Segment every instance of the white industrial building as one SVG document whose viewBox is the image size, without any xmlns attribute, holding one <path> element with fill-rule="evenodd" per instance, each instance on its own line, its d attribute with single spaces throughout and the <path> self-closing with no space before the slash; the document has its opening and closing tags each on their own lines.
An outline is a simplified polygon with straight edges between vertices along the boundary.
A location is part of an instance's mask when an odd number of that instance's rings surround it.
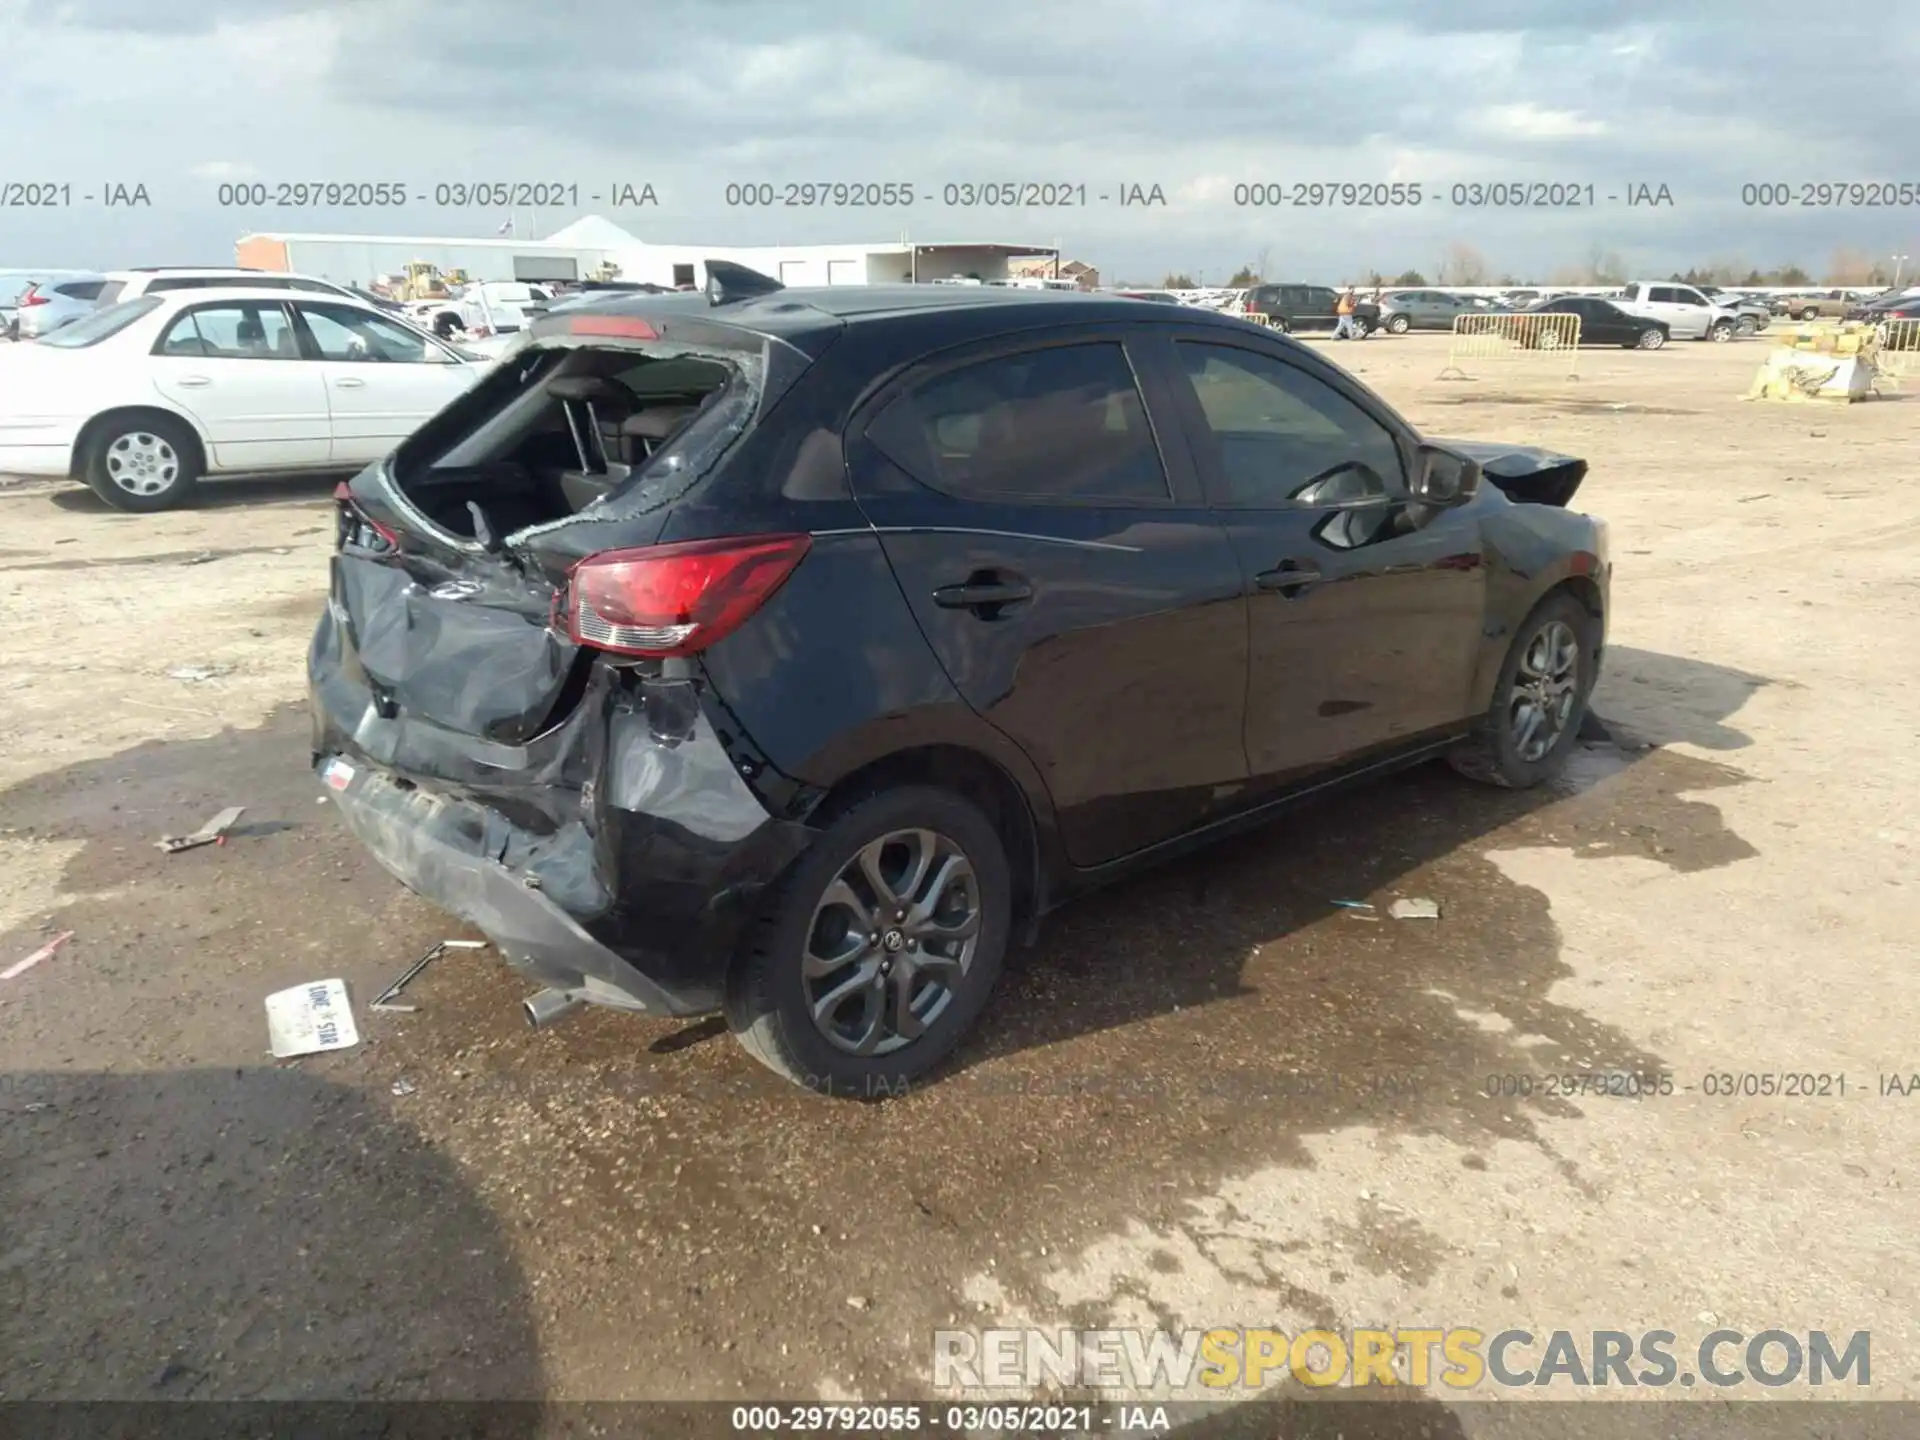
<svg viewBox="0 0 1920 1440">
<path fill-rule="evenodd" d="M 426 262 L 444 270 L 461 270 L 474 280 L 583 281 L 602 265 L 618 266 L 619 279 L 668 285 L 704 285 L 706 259 L 739 263 L 793 286 L 922 282 L 960 277 L 991 281 L 1009 278 L 1009 261 L 1037 256 L 1059 260 L 1059 246 L 976 242 L 924 243 L 909 240 L 864 244 L 737 247 L 646 243 L 599 216 L 587 216 L 541 240 L 327 234 L 258 233 L 242 237 L 236 244 L 236 264 L 261 270 L 291 272 L 363 286 L 380 276 L 402 272 L 409 263 Z"/>
</svg>

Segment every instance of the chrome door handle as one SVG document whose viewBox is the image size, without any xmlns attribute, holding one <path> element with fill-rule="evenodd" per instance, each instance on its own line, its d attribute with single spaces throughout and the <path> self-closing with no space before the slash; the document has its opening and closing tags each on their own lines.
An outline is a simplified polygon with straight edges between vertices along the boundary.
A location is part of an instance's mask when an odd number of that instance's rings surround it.
<svg viewBox="0 0 1920 1440">
<path fill-rule="evenodd" d="M 181 378 L 176 382 L 183 388 L 196 388 L 208 386 L 211 382 L 208 377 L 200 376 L 186 376 Z"/>
<path fill-rule="evenodd" d="M 364 387 L 366 381 L 353 377 L 345 377 L 335 380 L 335 385 L 339 388 L 359 388 Z"/>
</svg>

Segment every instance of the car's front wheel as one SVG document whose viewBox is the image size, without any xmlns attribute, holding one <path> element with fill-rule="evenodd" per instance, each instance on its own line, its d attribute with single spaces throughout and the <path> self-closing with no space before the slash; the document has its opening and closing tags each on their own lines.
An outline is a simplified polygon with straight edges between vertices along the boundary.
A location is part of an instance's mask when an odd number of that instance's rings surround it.
<svg viewBox="0 0 1920 1440">
<path fill-rule="evenodd" d="M 1011 872 L 1005 845 L 991 822 L 975 805 L 951 791 L 912 784 L 879 792 L 845 809 L 827 823 L 813 846 L 772 890 L 729 975 L 725 1004 L 728 1026 L 752 1056 L 787 1078 L 826 1095 L 872 1097 L 899 1093 L 945 1060 L 984 1008 L 1002 968 L 1013 914 Z"/>
<path fill-rule="evenodd" d="M 1561 592 L 1542 601 L 1519 628 L 1499 674 L 1489 711 L 1477 735 L 1447 756 L 1454 768 L 1471 779 L 1508 788 L 1526 788 L 1540 783 L 1560 769 L 1575 742 L 1597 674 L 1596 620 L 1574 596 Z"/>
<path fill-rule="evenodd" d="M 1401 335 L 1407 333 L 1411 326 L 1410 318 L 1403 314 L 1395 314 L 1386 321 L 1385 327 L 1390 334 Z"/>
<path fill-rule="evenodd" d="M 1799 312 L 1798 318 L 1802 321 L 1807 322 L 1813 321 L 1819 318 L 1819 310 L 1815 307 L 1808 307 Z"/>
<path fill-rule="evenodd" d="M 175 507 L 184 501 L 200 479 L 199 445 L 186 425 L 163 415 L 140 414 L 106 421 L 88 440 L 83 472 L 87 483 L 104 502 L 125 512 L 150 513 Z"/>
<path fill-rule="evenodd" d="M 1735 326 L 1732 322 L 1720 321 L 1712 326 L 1709 333 L 1709 338 L 1715 342 L 1723 343 L 1733 340 L 1735 333 Z"/>
</svg>

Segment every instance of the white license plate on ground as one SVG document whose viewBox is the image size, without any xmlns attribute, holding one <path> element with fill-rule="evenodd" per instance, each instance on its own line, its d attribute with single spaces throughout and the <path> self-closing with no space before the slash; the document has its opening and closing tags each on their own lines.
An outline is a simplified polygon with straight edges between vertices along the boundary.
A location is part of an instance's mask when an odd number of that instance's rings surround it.
<svg viewBox="0 0 1920 1440">
<path fill-rule="evenodd" d="M 356 1046 L 359 1038 L 344 981 L 336 978 L 298 986 L 269 995 L 266 1000 L 271 1052 L 275 1058 L 288 1058 Z"/>
</svg>

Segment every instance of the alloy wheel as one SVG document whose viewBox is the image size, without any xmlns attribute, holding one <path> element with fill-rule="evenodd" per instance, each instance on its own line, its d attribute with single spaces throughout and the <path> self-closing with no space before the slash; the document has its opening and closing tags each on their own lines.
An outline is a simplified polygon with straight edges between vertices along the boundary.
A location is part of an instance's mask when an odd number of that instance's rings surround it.
<svg viewBox="0 0 1920 1440">
<path fill-rule="evenodd" d="M 1507 713 L 1508 732 L 1517 758 L 1530 765 L 1544 758 L 1561 739 L 1573 715 L 1580 691 L 1580 652 L 1577 637 L 1565 621 L 1555 620 L 1541 627 L 1523 649 L 1508 696 Z"/>
<path fill-rule="evenodd" d="M 1652 349 L 1661 348 L 1665 342 L 1665 336 L 1659 330 L 1649 330 L 1642 333 L 1638 342 L 1639 348 Z"/>
<path fill-rule="evenodd" d="M 948 1009 L 975 956 L 984 910 L 972 862 L 954 841 L 932 830 L 893 831 L 864 845 L 825 890 L 809 924 L 802 968 L 805 1003 L 817 1029 L 836 1048 L 857 1056 L 887 1055 L 917 1040 Z"/>
<path fill-rule="evenodd" d="M 172 445 L 164 438 L 147 431 L 135 431 L 121 434 L 105 450 L 106 473 L 120 489 L 137 496 L 153 496 L 164 492 L 174 484 L 180 473 L 180 460 Z"/>
</svg>

